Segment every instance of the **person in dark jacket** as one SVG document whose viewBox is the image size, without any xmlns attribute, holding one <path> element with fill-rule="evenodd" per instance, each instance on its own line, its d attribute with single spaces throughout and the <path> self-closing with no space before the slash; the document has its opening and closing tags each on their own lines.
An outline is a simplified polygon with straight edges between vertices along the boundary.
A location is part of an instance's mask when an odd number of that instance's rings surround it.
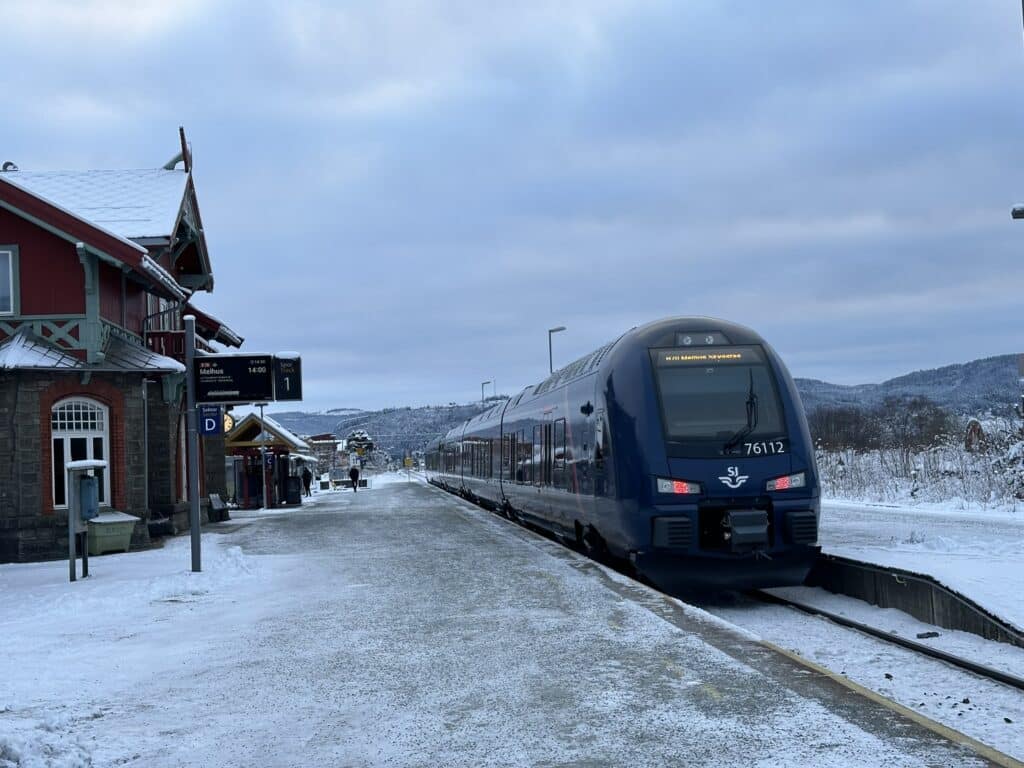
<svg viewBox="0 0 1024 768">
<path fill-rule="evenodd" d="M 349 471 L 349 476 L 352 483 L 353 491 L 357 492 L 358 487 L 359 471 L 358 467 L 353 465 Z"/>
<path fill-rule="evenodd" d="M 312 473 L 308 467 L 304 467 L 301 474 L 301 477 L 304 488 L 304 495 L 308 497 L 311 496 L 311 485 L 313 477 Z"/>
</svg>

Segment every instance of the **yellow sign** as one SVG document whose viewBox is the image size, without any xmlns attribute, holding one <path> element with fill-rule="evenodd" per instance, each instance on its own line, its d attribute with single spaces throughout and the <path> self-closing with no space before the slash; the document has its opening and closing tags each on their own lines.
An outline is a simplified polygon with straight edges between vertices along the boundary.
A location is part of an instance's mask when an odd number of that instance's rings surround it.
<svg viewBox="0 0 1024 768">
<path fill-rule="evenodd" d="M 410 457 L 406 457 L 404 460 L 404 466 L 407 468 L 411 468 L 413 465 L 413 459 Z"/>
</svg>

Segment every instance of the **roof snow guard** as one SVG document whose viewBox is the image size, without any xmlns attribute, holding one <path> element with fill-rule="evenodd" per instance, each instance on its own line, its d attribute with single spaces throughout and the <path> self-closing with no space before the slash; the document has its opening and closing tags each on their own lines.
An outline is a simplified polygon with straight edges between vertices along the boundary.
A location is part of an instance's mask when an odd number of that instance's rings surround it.
<svg viewBox="0 0 1024 768">
<path fill-rule="evenodd" d="M 61 369 L 81 371 L 106 372 L 185 373 L 185 366 L 177 361 L 121 339 L 115 336 L 110 337 L 102 363 L 87 363 L 43 340 L 27 329 L 20 329 L 0 344 L 0 370 L 20 370 Z"/>
</svg>

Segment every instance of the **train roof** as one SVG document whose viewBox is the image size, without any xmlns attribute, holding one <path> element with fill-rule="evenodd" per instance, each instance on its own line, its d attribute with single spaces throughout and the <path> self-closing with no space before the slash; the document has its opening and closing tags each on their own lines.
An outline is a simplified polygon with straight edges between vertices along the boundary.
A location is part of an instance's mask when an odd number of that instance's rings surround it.
<svg viewBox="0 0 1024 768">
<path fill-rule="evenodd" d="M 527 394 L 539 395 L 585 376 L 597 370 L 608 354 L 621 341 L 638 343 L 648 347 L 676 346 L 676 333 L 720 332 L 733 344 L 763 344 L 763 339 L 751 329 L 735 323 L 717 318 L 699 316 L 666 318 L 634 327 L 616 339 L 559 369 L 535 386 L 526 388 L 510 403 L 514 408 Z"/>
<path fill-rule="evenodd" d="M 445 435 L 444 439 L 453 438 L 459 439 L 466 426 L 499 417 L 507 402 L 510 409 L 516 407 L 524 398 L 539 395 L 574 381 L 597 371 L 613 348 L 621 342 L 649 347 L 666 347 L 677 346 L 676 333 L 720 332 L 730 344 L 764 344 L 763 338 L 753 330 L 745 326 L 718 318 L 702 316 L 676 316 L 662 319 L 634 327 L 612 341 L 562 367 L 537 384 L 528 386 L 508 401 L 501 402 L 453 428 Z"/>
</svg>

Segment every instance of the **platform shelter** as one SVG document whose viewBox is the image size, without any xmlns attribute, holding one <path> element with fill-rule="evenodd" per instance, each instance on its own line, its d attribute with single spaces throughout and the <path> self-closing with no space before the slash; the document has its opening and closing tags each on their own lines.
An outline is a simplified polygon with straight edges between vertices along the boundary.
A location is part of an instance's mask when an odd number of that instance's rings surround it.
<svg viewBox="0 0 1024 768">
<path fill-rule="evenodd" d="M 316 472 L 317 458 L 309 444 L 271 418 L 253 413 L 242 419 L 226 437 L 225 449 L 233 464 L 235 501 L 242 508 L 276 507 L 301 504 L 302 493 L 301 476 L 303 468 L 308 466 L 311 472 Z"/>
</svg>

